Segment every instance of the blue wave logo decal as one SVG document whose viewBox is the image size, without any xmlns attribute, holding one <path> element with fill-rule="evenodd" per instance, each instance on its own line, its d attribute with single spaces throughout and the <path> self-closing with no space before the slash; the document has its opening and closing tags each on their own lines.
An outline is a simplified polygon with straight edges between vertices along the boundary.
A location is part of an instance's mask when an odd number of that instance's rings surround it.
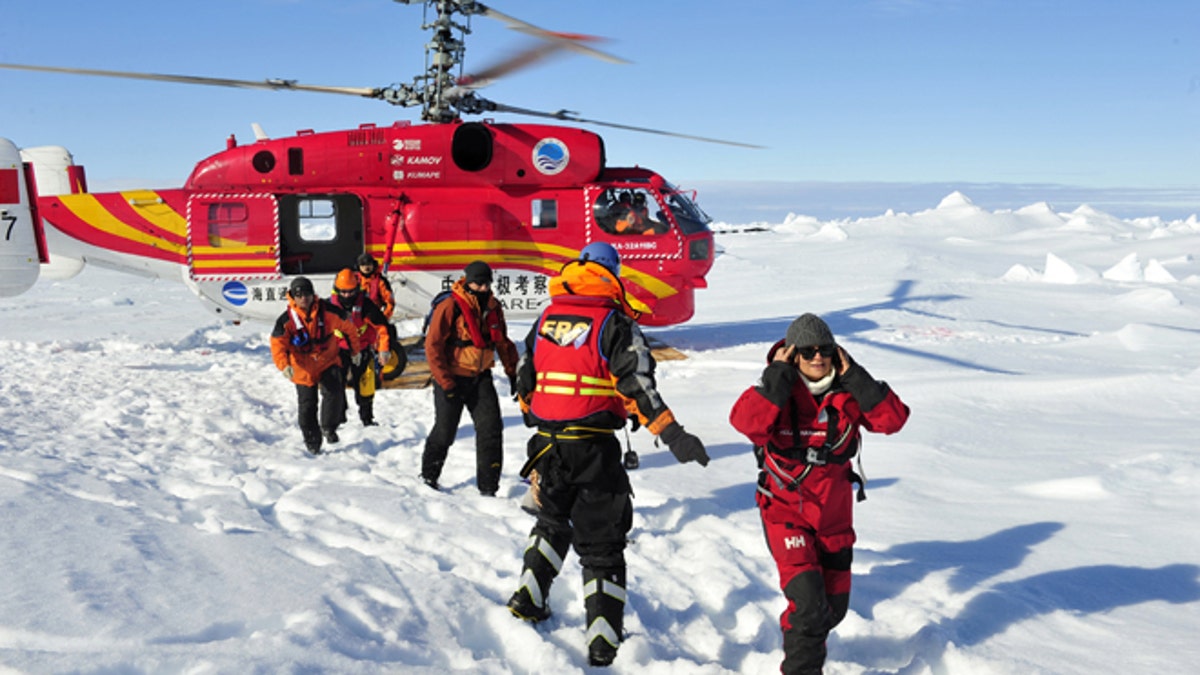
<svg viewBox="0 0 1200 675">
<path fill-rule="evenodd" d="M 245 284 L 239 281 L 229 281 L 222 288 L 222 295 L 227 302 L 235 306 L 243 306 L 248 300 L 249 296 L 249 292 Z"/>
<path fill-rule="evenodd" d="M 553 175 L 563 172 L 569 163 L 570 157 L 569 150 L 563 142 L 558 139 L 552 137 L 543 139 L 534 147 L 532 155 L 533 164 L 539 172 L 545 175 Z"/>
</svg>

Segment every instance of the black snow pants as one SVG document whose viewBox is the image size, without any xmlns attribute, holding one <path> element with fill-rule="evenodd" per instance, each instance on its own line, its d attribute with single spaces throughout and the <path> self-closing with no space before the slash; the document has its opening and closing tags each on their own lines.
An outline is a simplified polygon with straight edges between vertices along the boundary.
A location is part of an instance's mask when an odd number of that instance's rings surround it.
<svg viewBox="0 0 1200 675">
<path fill-rule="evenodd" d="M 335 365 L 325 370 L 321 375 L 316 386 L 308 386 L 296 384 L 299 423 L 306 445 L 311 449 L 319 449 L 322 441 L 322 432 L 334 432 L 344 418 L 346 403 L 343 369 Z M 318 398 L 320 411 L 318 419 Z"/>
<path fill-rule="evenodd" d="M 570 429 L 560 432 L 539 431 L 530 442 L 531 457 L 545 450 L 535 467 L 538 473 L 541 505 L 524 554 L 521 587 L 529 592 L 534 604 L 544 607 L 552 582 L 559 572 L 568 548 L 573 544 L 582 567 L 587 628 L 585 641 L 590 648 L 595 640 L 604 640 L 615 649 L 621 640 L 626 592 L 626 566 L 624 556 L 626 537 L 632 526 L 633 510 L 628 476 L 621 462 L 621 447 L 614 433 L 572 433 Z"/>
<path fill-rule="evenodd" d="M 422 458 L 421 478 L 437 482 L 440 476 L 450 447 L 455 440 L 464 406 L 469 412 L 473 421 L 476 439 L 476 483 L 480 493 L 493 494 L 498 490 L 503 458 L 502 437 L 503 426 L 498 398 L 490 370 L 475 377 L 455 377 L 456 385 L 451 396 L 438 384 L 434 382 L 435 423 L 426 440 Z"/>
</svg>

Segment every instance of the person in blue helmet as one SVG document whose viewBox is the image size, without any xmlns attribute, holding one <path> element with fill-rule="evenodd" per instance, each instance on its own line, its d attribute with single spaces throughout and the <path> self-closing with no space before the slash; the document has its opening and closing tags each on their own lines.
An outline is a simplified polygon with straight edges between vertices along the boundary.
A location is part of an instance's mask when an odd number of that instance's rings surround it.
<svg viewBox="0 0 1200 675">
<path fill-rule="evenodd" d="M 528 445 L 529 460 L 520 473 L 529 478 L 537 515 L 524 556 L 520 583 L 507 605 L 518 618 L 535 622 L 549 618 L 548 592 L 572 543 L 581 560 L 587 626 L 585 638 L 590 666 L 608 666 L 615 658 L 622 638 L 626 583 L 625 545 L 632 522 L 631 490 L 615 430 L 624 427 L 630 415 L 664 441 L 679 462 L 695 461 L 706 467 L 709 460 L 702 441 L 681 427 L 657 390 L 654 377 L 655 363 L 620 281 L 620 255 L 610 244 L 597 242 L 589 245 L 550 282 L 550 302 L 525 339 L 525 351 L 518 363 L 516 388 L 527 425 L 538 427 Z"/>
</svg>

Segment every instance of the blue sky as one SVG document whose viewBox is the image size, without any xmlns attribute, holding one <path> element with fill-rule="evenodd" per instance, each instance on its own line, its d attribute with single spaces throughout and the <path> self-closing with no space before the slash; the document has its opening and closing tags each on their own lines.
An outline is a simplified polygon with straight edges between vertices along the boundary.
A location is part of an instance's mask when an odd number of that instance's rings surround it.
<svg viewBox="0 0 1200 675">
<path fill-rule="evenodd" d="M 767 150 L 745 150 L 603 129 L 610 165 L 649 165 L 676 183 L 726 181 L 1065 185 L 1093 189 L 1200 189 L 1196 160 L 1200 155 L 1200 3 L 1190 0 L 774 0 L 665 2 L 492 0 L 492 7 L 543 27 L 608 36 L 607 50 L 634 62 L 623 67 L 574 56 L 520 73 L 483 91 L 493 100 L 534 109 L 576 111 L 585 117 L 768 145 Z M 8 4 L 0 31 L 0 61 L 258 79 L 278 77 L 314 84 L 369 86 L 408 81 L 423 68 L 422 8 L 381 0 L 212 0 L 202 3 L 46 1 Z M 415 111 L 348 97 L 243 90 L 0 71 L 6 95 L 0 106 L 0 134 L 21 145 L 66 144 L 94 184 L 163 186 L 180 184 L 196 161 L 222 148 L 230 132 L 247 141 L 254 121 L 276 137 L 310 128 L 321 131 L 415 118 Z M 497 23 L 476 17 L 468 44 L 468 66 L 480 67 L 522 43 L 521 37 Z"/>
</svg>

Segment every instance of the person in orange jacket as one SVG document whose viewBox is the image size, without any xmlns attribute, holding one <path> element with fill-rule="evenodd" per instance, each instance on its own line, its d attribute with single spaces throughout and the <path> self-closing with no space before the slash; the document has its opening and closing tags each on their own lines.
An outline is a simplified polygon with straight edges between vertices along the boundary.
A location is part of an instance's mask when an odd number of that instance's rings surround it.
<svg viewBox="0 0 1200 675">
<path fill-rule="evenodd" d="M 391 348 L 390 355 L 392 362 L 390 370 L 385 370 L 389 379 L 397 377 L 405 370 L 408 360 L 407 355 L 399 340 L 395 326 L 391 321 L 395 307 L 395 299 L 391 284 L 382 272 L 379 264 L 370 253 L 364 252 L 357 258 L 356 263 L 360 279 L 360 285 L 367 298 L 373 302 L 384 315 Z M 389 364 L 384 362 L 380 367 L 387 368 Z"/>
<path fill-rule="evenodd" d="M 388 322 L 383 313 L 361 290 L 359 275 L 350 268 L 342 269 L 335 279 L 331 303 L 346 313 L 355 327 L 353 332 L 341 338 L 339 342 L 344 357 L 343 364 L 348 382 L 353 388 L 360 419 L 364 427 L 376 425 L 373 413 L 373 402 L 378 372 L 375 366 L 376 359 L 381 367 L 389 361 L 391 344 L 387 328 Z M 350 361 L 351 343 L 356 343 L 360 358 Z M 376 379 L 364 384 L 364 376 L 369 370 Z"/>
<path fill-rule="evenodd" d="M 322 439 L 330 443 L 338 442 L 337 428 L 345 414 L 345 396 L 344 373 L 339 352 L 339 335 L 356 335 L 356 328 L 344 311 L 315 296 L 313 283 L 307 277 L 297 277 L 291 282 L 288 293 L 288 309 L 280 315 L 271 334 L 270 341 L 273 360 L 278 369 L 296 386 L 299 424 L 307 450 L 313 454 L 321 453 Z M 358 344 L 350 344 L 352 358 L 358 358 Z M 320 394 L 320 413 L 318 419 L 318 394 Z"/>
<path fill-rule="evenodd" d="M 370 253 L 363 252 L 357 259 L 356 263 L 360 279 L 361 288 L 369 299 L 376 304 L 386 318 L 390 321 L 393 315 L 395 307 L 394 295 L 390 283 L 380 270 L 378 263 Z"/>
<path fill-rule="evenodd" d="M 432 488 L 439 489 L 439 480 L 449 447 L 454 442 L 464 405 L 471 414 L 476 434 L 476 481 L 478 490 L 485 496 L 494 496 L 498 490 L 503 458 L 502 445 L 502 419 L 492 375 L 496 354 L 500 358 L 512 392 L 518 358 L 516 347 L 508 337 L 502 306 L 491 293 L 492 269 L 483 261 L 476 260 L 467 266 L 462 277 L 453 285 L 451 294 L 433 309 L 425 340 L 425 352 L 433 382 L 435 413 L 435 423 L 426 440 L 422 458 L 421 479 Z"/>
</svg>

